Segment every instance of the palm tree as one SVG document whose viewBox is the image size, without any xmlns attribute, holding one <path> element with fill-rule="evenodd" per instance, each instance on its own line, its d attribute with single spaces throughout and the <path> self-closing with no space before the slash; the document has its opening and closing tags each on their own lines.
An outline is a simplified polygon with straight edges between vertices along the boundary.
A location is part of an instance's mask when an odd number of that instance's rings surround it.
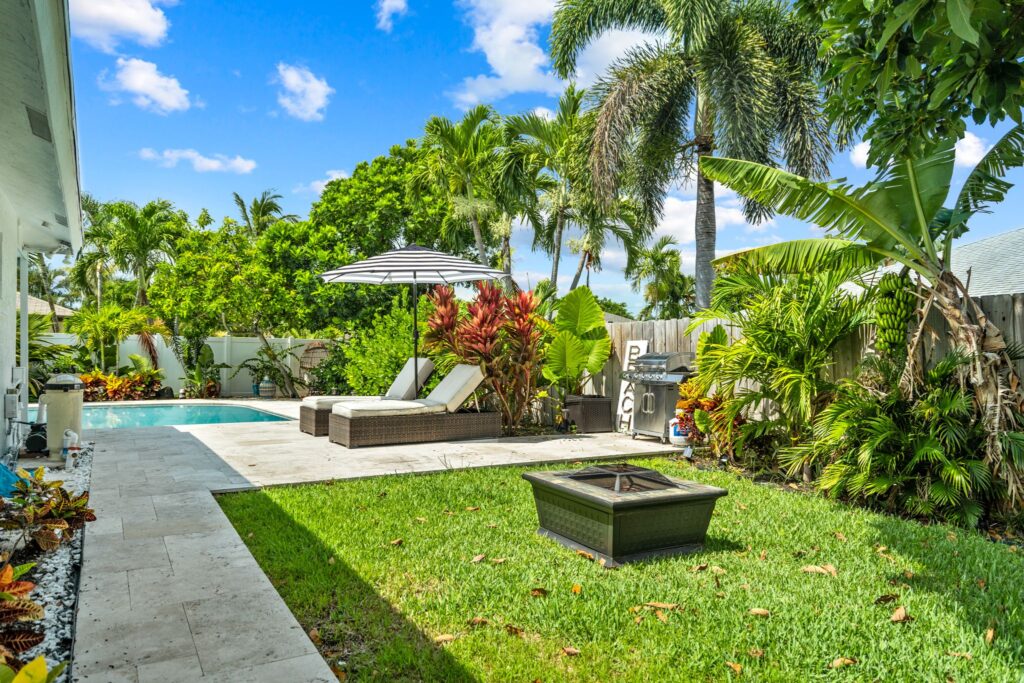
<svg viewBox="0 0 1024 683">
<path fill-rule="evenodd" d="M 150 338 L 156 335 L 166 335 L 167 331 L 162 322 L 150 320 L 145 311 L 138 309 L 123 309 L 117 306 L 107 304 L 95 310 L 84 308 L 67 319 L 66 326 L 68 332 L 76 335 L 80 343 L 90 351 L 98 362 L 98 370 L 107 371 L 107 352 L 112 345 L 116 356 L 116 345 L 132 334 Z"/>
<path fill-rule="evenodd" d="M 141 207 L 131 202 L 121 201 L 108 204 L 106 210 L 110 217 L 106 233 L 102 236 L 104 247 L 112 262 L 118 269 L 131 274 L 136 280 L 136 306 L 144 306 L 148 303 L 147 292 L 150 282 L 158 264 L 172 258 L 175 252 L 175 245 L 184 225 L 182 215 L 174 212 L 170 202 L 165 200 L 154 200 Z"/>
<path fill-rule="evenodd" d="M 506 123 L 508 130 L 518 138 L 513 148 L 516 154 L 534 157 L 546 172 L 546 181 L 540 189 L 544 218 L 535 220 L 535 232 L 534 247 L 540 247 L 552 256 L 551 282 L 556 294 L 562 245 L 566 229 L 575 218 L 576 195 L 574 189 L 581 173 L 585 171 L 585 128 L 582 109 L 584 91 L 570 85 L 560 97 L 558 109 L 554 118 L 547 118 L 535 112 L 508 117 Z"/>
<path fill-rule="evenodd" d="M 97 309 L 102 305 L 104 280 L 113 276 L 116 270 L 109 252 L 108 246 L 111 240 L 111 217 L 107 210 L 107 205 L 88 194 L 83 194 L 82 204 L 85 227 L 83 245 L 69 271 L 68 279 L 71 290 L 84 307 L 90 298 L 95 301 Z"/>
<path fill-rule="evenodd" d="M 976 405 L 987 434 L 986 455 L 996 475 L 1005 480 L 1012 506 L 1024 502 L 1024 436 L 1012 430 L 1020 428 L 1024 397 L 1011 357 L 1015 352 L 951 269 L 952 241 L 967 231 L 968 220 L 1004 198 L 1011 185 L 1002 178 L 1008 169 L 1024 165 L 1024 125 L 1017 125 L 998 141 L 969 174 L 951 209 L 942 207 L 949 193 L 955 158 L 953 140 L 940 145 L 929 157 L 898 160 L 880 171 L 876 179 L 857 189 L 838 182 L 819 182 L 750 161 L 707 157 L 700 162 L 707 176 L 776 211 L 817 224 L 829 232 L 825 238 L 790 241 L 736 253 L 719 260 L 726 266 L 739 263 L 760 271 L 805 272 L 830 268 L 871 267 L 894 262 L 919 277 L 922 293 L 919 317 L 922 322 L 933 307 L 938 310 L 948 323 L 953 344 L 967 353 L 971 360 L 964 370 L 963 381 L 973 389 Z M 927 327 L 922 323 L 908 342 L 908 360 L 901 383 L 907 394 L 912 396 L 922 371 L 915 354 Z"/>
<path fill-rule="evenodd" d="M 601 257 L 610 237 L 620 243 L 627 252 L 627 262 L 633 262 L 638 254 L 638 247 L 642 247 L 650 235 L 650 228 L 638 222 L 638 218 L 631 204 L 627 202 L 620 202 L 618 206 L 612 208 L 615 214 L 609 212 L 609 207 L 590 201 L 579 213 L 579 225 L 582 230 L 582 236 L 570 242 L 570 250 L 580 256 L 570 288 L 570 292 L 579 286 L 582 273 L 585 267 L 588 273 L 587 281 L 589 287 L 589 273 L 591 269 L 601 271 Z"/>
<path fill-rule="evenodd" d="M 259 196 L 252 199 L 248 205 L 242 197 L 236 192 L 232 193 L 234 201 L 239 210 L 243 225 L 252 239 L 259 237 L 269 226 L 278 221 L 284 221 L 293 223 L 298 221 L 298 216 L 291 214 L 284 214 L 280 202 L 283 196 L 270 189 L 262 192 Z M 204 208 L 199 217 L 199 227 L 204 228 L 212 222 Z"/>
<path fill-rule="evenodd" d="M 638 316 L 642 319 L 672 319 L 688 317 L 692 313 L 695 302 L 695 283 L 694 278 L 681 272 L 681 258 L 675 239 L 669 236 L 662 236 L 652 246 L 637 248 L 633 259 L 627 265 L 626 274 L 635 290 L 641 290 L 646 304 Z"/>
<path fill-rule="evenodd" d="M 821 112 L 821 94 L 816 82 L 822 66 L 818 58 L 819 30 L 798 20 L 787 4 L 768 0 L 737 0 L 721 3 L 669 0 L 564 0 L 555 14 L 551 37 L 554 68 L 565 77 L 575 71 L 577 55 L 600 34 L 619 29 L 639 29 L 663 34 L 666 39 L 635 48 L 615 64 L 593 89 L 597 104 L 589 161 L 597 190 L 606 200 L 624 189 L 636 197 L 651 222 L 661 215 L 666 192 L 676 180 L 695 176 L 698 197 L 695 221 L 697 306 L 708 307 L 711 297 L 716 233 L 714 187 L 696 160 L 717 150 L 730 157 L 780 165 L 809 177 L 825 176 L 832 151 L 828 126 Z M 765 209 L 750 201 L 744 206 L 749 221 L 767 217 Z"/>
<path fill-rule="evenodd" d="M 33 253 L 28 257 L 31 268 L 29 275 L 29 293 L 43 298 L 48 304 L 50 311 L 50 322 L 53 332 L 60 332 L 60 325 L 56 315 L 56 301 L 58 292 L 66 292 L 67 286 L 67 268 L 63 267 L 55 269 L 50 267 L 45 254 L 39 253 Z"/>
<path fill-rule="evenodd" d="M 488 191 L 488 186 L 499 165 L 499 150 L 502 142 L 498 116 L 491 106 L 479 105 L 468 111 L 457 124 L 445 117 L 435 116 L 426 122 L 423 146 L 425 151 L 424 162 L 413 177 L 412 189 L 422 191 L 430 185 L 441 188 L 449 198 L 454 216 L 460 222 L 465 221 L 471 229 L 479 261 L 486 264 L 487 260 L 484 236 L 484 221 L 495 209 L 494 199 Z"/>
</svg>

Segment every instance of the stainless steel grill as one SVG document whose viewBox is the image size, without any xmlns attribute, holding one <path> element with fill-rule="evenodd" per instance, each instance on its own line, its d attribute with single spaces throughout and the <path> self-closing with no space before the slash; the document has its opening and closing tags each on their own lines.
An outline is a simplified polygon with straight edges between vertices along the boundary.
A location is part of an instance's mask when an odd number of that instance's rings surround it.
<svg viewBox="0 0 1024 683">
<path fill-rule="evenodd" d="M 692 355 L 680 353 L 649 353 L 640 356 L 634 363 L 634 369 L 622 372 L 621 377 L 624 381 L 630 382 L 634 388 L 632 436 L 643 435 L 657 437 L 664 443 L 668 441 L 668 430 L 669 422 L 674 416 L 678 385 L 688 379 L 693 373 L 687 365 L 692 359 Z"/>
</svg>

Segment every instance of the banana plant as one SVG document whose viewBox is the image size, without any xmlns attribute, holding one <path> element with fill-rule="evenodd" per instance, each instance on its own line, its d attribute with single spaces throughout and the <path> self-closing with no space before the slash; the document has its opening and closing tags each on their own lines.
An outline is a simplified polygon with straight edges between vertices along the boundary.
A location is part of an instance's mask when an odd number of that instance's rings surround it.
<svg viewBox="0 0 1024 683">
<path fill-rule="evenodd" d="M 708 177 L 777 212 L 814 223 L 827 230 L 824 238 L 795 240 L 743 251 L 716 260 L 725 270 L 740 264 L 765 272 L 795 273 L 855 267 L 868 269 L 886 264 L 899 264 L 919 279 L 923 295 L 917 314 L 922 322 L 933 307 L 941 313 L 949 327 L 953 345 L 963 350 L 971 360 L 963 369 L 963 379 L 972 389 L 986 432 L 985 452 L 995 474 L 1007 484 L 1011 506 L 1024 504 L 1024 452 L 1014 447 L 1011 433 L 1021 422 L 1024 394 L 1013 367 L 1013 354 L 1002 333 L 969 294 L 967 285 L 952 272 L 952 242 L 967 231 L 970 219 L 1002 200 L 1012 186 L 1004 177 L 1008 169 L 1024 165 L 1024 124 L 1015 126 L 996 143 L 970 173 L 951 206 L 943 206 L 949 194 L 955 159 L 953 139 L 942 143 L 926 157 L 901 159 L 880 170 L 876 178 L 858 189 L 841 181 L 820 182 L 764 165 L 737 159 L 701 157 L 701 168 Z M 901 384 L 911 395 L 922 374 L 914 355 L 925 328 L 922 323 L 908 342 L 908 359 Z"/>
<path fill-rule="evenodd" d="M 557 385 L 567 394 L 581 394 L 587 380 L 602 370 L 611 353 L 611 343 L 605 324 L 603 311 L 589 288 L 581 287 L 572 291 L 559 301 L 553 327 L 555 334 L 546 352 L 543 373 L 547 380 Z"/>
</svg>

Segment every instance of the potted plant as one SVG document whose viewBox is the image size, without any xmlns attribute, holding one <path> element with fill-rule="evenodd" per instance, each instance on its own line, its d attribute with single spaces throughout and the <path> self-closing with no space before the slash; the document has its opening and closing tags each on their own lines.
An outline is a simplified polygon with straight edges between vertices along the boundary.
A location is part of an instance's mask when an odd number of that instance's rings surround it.
<svg viewBox="0 0 1024 683">
<path fill-rule="evenodd" d="M 266 399 L 274 398 L 279 387 L 283 388 L 287 384 L 284 380 L 284 373 L 288 373 L 288 378 L 293 386 L 304 385 L 299 379 L 292 374 L 285 363 L 285 359 L 295 355 L 290 349 L 276 352 L 263 347 L 258 351 L 256 356 L 243 361 L 230 377 L 234 378 L 243 370 L 247 371 L 252 379 L 254 396 Z"/>
<path fill-rule="evenodd" d="M 554 336 L 546 352 L 542 374 L 564 396 L 563 405 L 568 412 L 569 420 L 575 424 L 579 432 L 606 432 L 614 430 L 612 398 L 584 393 L 588 381 L 603 369 L 611 353 L 611 342 L 605 324 L 603 311 L 589 288 L 581 287 L 572 291 L 560 300 L 553 324 Z"/>
</svg>

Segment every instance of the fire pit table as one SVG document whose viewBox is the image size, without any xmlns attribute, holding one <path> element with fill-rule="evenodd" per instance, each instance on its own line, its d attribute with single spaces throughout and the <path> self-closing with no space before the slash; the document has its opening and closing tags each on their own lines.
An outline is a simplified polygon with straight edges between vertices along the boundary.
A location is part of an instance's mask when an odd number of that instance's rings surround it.
<svg viewBox="0 0 1024 683">
<path fill-rule="evenodd" d="M 608 568 L 627 562 L 658 556 L 690 553 L 702 549 L 710 519 L 718 498 L 728 494 L 724 489 L 666 476 L 655 470 L 624 464 L 591 466 L 580 470 L 528 472 L 521 476 L 532 484 L 540 525 L 538 532 L 571 548 L 592 554 Z"/>
</svg>

